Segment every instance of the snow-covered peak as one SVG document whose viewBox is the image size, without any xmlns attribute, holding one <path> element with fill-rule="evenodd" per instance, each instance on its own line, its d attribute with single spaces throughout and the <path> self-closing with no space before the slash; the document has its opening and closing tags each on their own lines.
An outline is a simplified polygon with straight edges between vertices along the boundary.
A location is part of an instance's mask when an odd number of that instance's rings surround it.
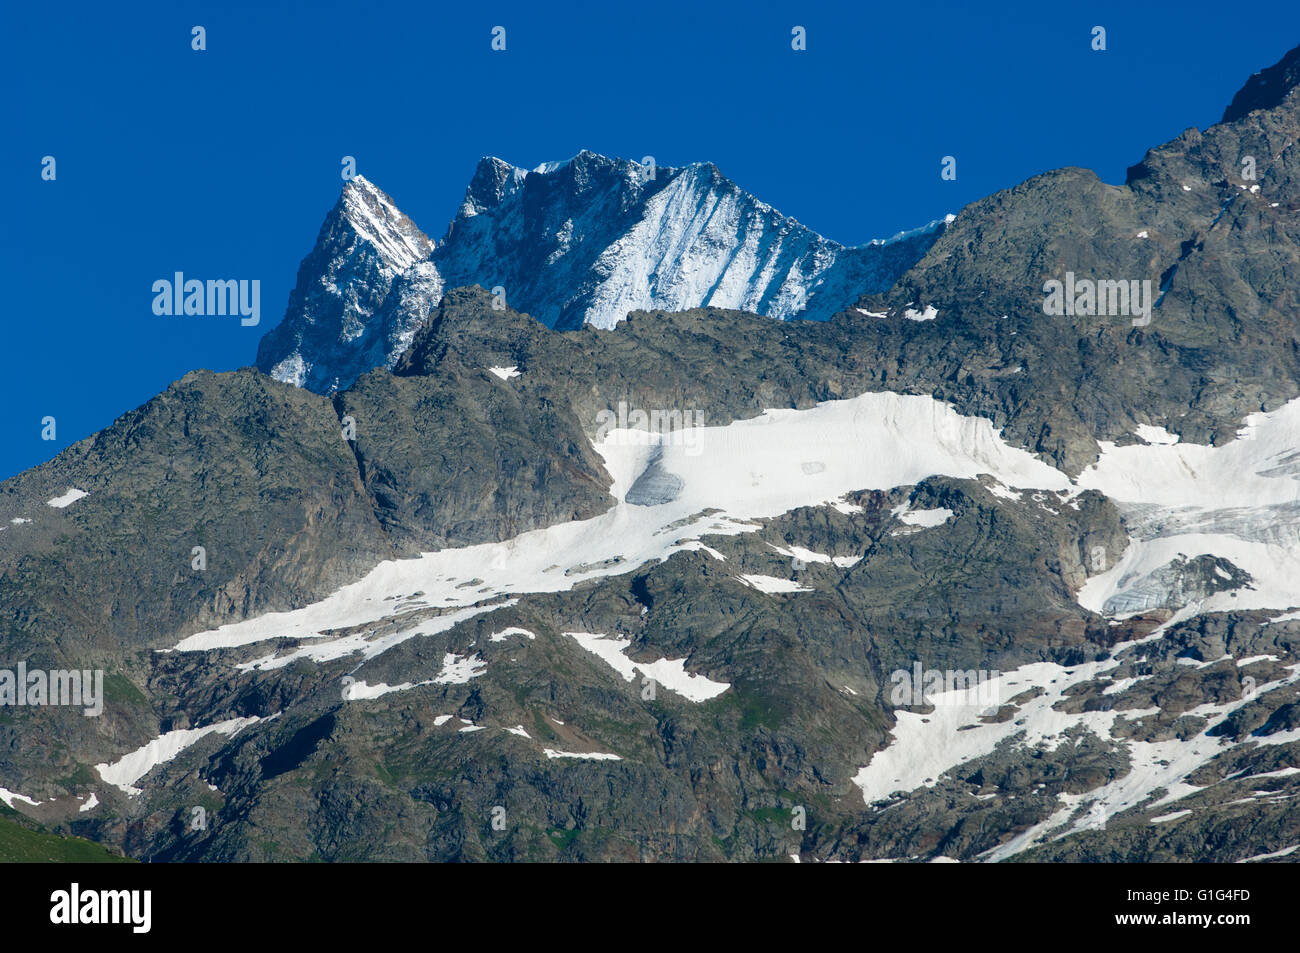
<svg viewBox="0 0 1300 953">
<path fill-rule="evenodd" d="M 377 249 L 394 274 L 404 271 L 414 263 L 428 257 L 433 249 L 433 244 L 408 217 L 399 210 L 389 196 L 362 176 L 358 175 L 344 185 L 337 208 L 359 236 Z"/>
<path fill-rule="evenodd" d="M 871 245 L 887 245 L 940 232 L 955 220 L 956 216 L 949 212 L 941 219 L 935 219 L 924 225 L 911 229 L 903 230 L 886 239 L 874 239 L 866 244 Z"/>
<path fill-rule="evenodd" d="M 312 254 L 304 261 L 285 321 L 264 338 L 257 364 L 277 378 L 323 392 L 348 386 L 361 373 L 378 366 L 393 367 L 446 289 L 474 284 L 505 289 L 506 304 L 558 329 L 614 326 L 634 310 L 681 310 L 705 306 L 739 309 L 778 319 L 826 319 L 868 293 L 884 291 L 927 251 L 947 222 L 938 221 L 884 241 L 851 248 L 829 240 L 735 185 L 710 161 L 675 167 L 581 151 L 565 161 L 544 162 L 530 170 L 490 155 L 480 159 L 459 210 L 440 243 L 431 242 L 382 190 L 360 175 L 348 183 Z"/>
<path fill-rule="evenodd" d="M 889 240 L 852 249 L 825 238 L 737 186 L 710 161 L 674 167 L 600 155 L 584 150 L 567 160 L 540 164 L 530 171 L 494 157 L 481 160 L 465 202 L 434 257 L 448 288 L 470 283 L 505 287 L 509 304 L 556 328 L 612 327 L 634 310 L 682 310 L 706 305 L 747 310 L 770 317 L 826 319 L 868 291 L 883 290 L 927 249 L 946 223 L 939 221 Z"/>
</svg>

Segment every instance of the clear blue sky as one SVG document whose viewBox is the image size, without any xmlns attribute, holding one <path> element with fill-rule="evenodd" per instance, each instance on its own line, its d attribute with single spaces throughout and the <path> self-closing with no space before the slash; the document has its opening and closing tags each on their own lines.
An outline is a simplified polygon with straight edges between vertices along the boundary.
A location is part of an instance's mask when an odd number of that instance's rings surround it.
<svg viewBox="0 0 1300 953">
<path fill-rule="evenodd" d="M 853 244 L 918 225 L 1049 168 L 1085 165 L 1114 183 L 1147 149 L 1190 127 L 1211 125 L 1246 78 L 1300 43 L 1300 3 L 1235 7 L 1209 2 L 842 3 L 673 0 L 646 2 L 302 2 L 182 3 L 5 3 L 0 32 L 0 78 L 4 105 L 0 161 L 7 187 L 0 224 L 3 289 L 0 479 L 37 463 L 145 401 L 193 368 L 227 370 L 252 364 L 260 336 L 281 318 L 297 269 L 341 187 L 340 160 L 346 154 L 434 238 L 440 238 L 481 155 L 492 154 L 529 167 L 585 149 L 673 165 L 710 159 L 738 184 L 832 239 Z M 200 278 L 260 278 L 263 324 L 248 329 L 232 318 L 155 317 L 151 284 L 178 271 Z M 940 181 L 942 156 L 957 157 L 957 181 Z M 492 52 L 490 30 L 506 26 L 507 52 Z M 58 441 L 39 439 L 46 414 L 57 417 Z M 794 25 L 807 27 L 807 51 L 790 50 Z M 1094 25 L 1108 29 L 1105 53 L 1089 48 Z M 206 27 L 207 51 L 191 50 L 192 26 Z M 57 160 L 56 181 L 40 178 L 45 155 Z"/>
</svg>

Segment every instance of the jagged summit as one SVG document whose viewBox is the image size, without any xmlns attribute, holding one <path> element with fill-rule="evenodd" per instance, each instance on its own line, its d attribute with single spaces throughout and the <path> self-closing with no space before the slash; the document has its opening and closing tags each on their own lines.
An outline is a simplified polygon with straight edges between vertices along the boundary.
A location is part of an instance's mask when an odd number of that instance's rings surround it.
<svg viewBox="0 0 1300 953">
<path fill-rule="evenodd" d="M 521 185 L 527 172 L 495 157 L 484 157 L 480 161 L 466 191 L 466 195 L 458 214 L 457 218 L 468 218 L 501 204 L 507 197 L 516 193 Z"/>
<path fill-rule="evenodd" d="M 348 183 L 303 266 L 284 321 L 263 339 L 256 364 L 276 378 L 319 391 L 346 386 L 367 369 L 393 366 L 446 288 L 471 285 L 504 289 L 507 304 L 554 328 L 613 327 L 632 310 L 683 310 L 706 305 L 745 310 L 776 319 L 826 319 L 866 292 L 882 291 L 926 252 L 946 223 L 936 222 L 884 241 L 851 248 L 825 238 L 740 188 L 709 161 L 673 168 L 581 151 L 568 160 L 544 163 L 529 171 L 491 155 L 479 161 L 458 211 L 440 242 L 431 242 L 382 190 L 360 176 Z"/>
<path fill-rule="evenodd" d="M 1253 75 L 1236 94 L 1224 113 L 1221 121 L 1225 123 L 1236 121 L 1253 111 L 1272 108 L 1281 104 L 1300 82 L 1300 45 L 1289 51 L 1279 62 Z"/>
<path fill-rule="evenodd" d="M 386 264 L 398 272 L 403 271 L 416 261 L 427 258 L 433 250 L 433 243 L 395 204 L 387 194 L 359 174 L 344 186 L 335 210 L 349 222 L 360 238 L 368 242 L 380 251 Z"/>
</svg>

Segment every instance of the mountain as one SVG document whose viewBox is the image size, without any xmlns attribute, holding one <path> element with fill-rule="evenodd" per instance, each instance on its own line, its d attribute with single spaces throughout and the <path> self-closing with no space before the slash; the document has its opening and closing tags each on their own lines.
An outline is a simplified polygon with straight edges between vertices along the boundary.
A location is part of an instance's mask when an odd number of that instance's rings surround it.
<svg viewBox="0 0 1300 953">
<path fill-rule="evenodd" d="M 744 310 L 777 319 L 827 319 L 866 291 L 883 290 L 920 257 L 942 231 L 944 221 L 859 247 L 846 247 L 822 237 L 740 189 L 708 162 L 680 168 L 652 167 L 583 151 L 568 161 L 545 164 L 529 172 L 492 157 L 481 160 L 446 236 L 434 248 L 382 191 L 360 177 L 350 181 L 322 229 L 316 248 L 304 261 L 284 320 L 263 338 L 256 366 L 278 379 L 322 393 L 348 385 L 368 368 L 393 366 L 446 288 L 472 285 L 504 289 L 505 302 L 554 328 L 613 327 L 634 309 L 684 310 L 705 305 Z"/>
<path fill-rule="evenodd" d="M 785 322 L 719 307 L 634 310 L 613 327 L 554 328 L 480 287 L 445 286 L 434 255 L 391 266 L 421 248 L 418 233 L 379 197 L 342 203 L 320 262 L 369 314 L 373 341 L 405 340 L 403 352 L 326 395 L 249 370 L 192 373 L 103 431 L 0 486 L 0 639 L 28 668 L 104 670 L 102 716 L 63 706 L 7 707 L 0 718 L 0 798 L 34 824 L 149 860 L 670 860 L 1287 862 L 1300 853 L 1300 522 L 1300 329 L 1291 277 L 1300 265 L 1300 98 L 1291 69 L 1274 67 L 1246 85 L 1227 121 L 1153 148 L 1114 186 L 1079 168 L 1052 171 L 965 207 L 889 288 L 862 292 L 829 320 Z M 531 177 L 495 164 L 472 191 L 470 222 L 508 205 Z M 1152 282 L 1149 313 L 1096 309 L 1098 282 Z M 385 305 L 405 296 L 428 313 L 404 326 Z M 1049 283 L 1069 277 L 1071 309 L 1052 313 Z"/>
<path fill-rule="evenodd" d="M 395 279 L 428 258 L 435 246 L 408 217 L 399 211 L 388 196 L 359 175 L 345 185 L 339 200 L 325 219 L 312 252 L 301 263 L 284 321 L 268 332 L 259 344 L 258 366 L 277 379 L 320 392 L 348 384 L 367 369 L 386 365 L 386 357 L 406 329 L 373 318 L 388 296 Z"/>
</svg>

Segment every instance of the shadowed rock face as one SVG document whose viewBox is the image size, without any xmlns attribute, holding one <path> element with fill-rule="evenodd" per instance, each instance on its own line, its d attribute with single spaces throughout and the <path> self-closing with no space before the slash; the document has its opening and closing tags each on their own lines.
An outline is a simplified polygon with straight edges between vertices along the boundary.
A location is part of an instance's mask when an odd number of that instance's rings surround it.
<svg viewBox="0 0 1300 953">
<path fill-rule="evenodd" d="M 1252 76 L 1235 96 L 1225 111 L 1221 122 L 1226 123 L 1238 120 L 1257 110 L 1269 110 L 1283 104 L 1294 88 L 1300 84 L 1300 47 L 1290 51 L 1276 64 Z"/>
<path fill-rule="evenodd" d="M 1013 493 L 988 476 L 928 478 L 726 527 L 633 566 L 629 554 L 579 566 L 575 546 L 542 550 L 533 589 L 502 592 L 470 569 L 511 565 L 532 531 L 607 515 L 614 479 L 591 441 L 615 407 L 688 410 L 710 427 L 882 390 L 943 398 L 1073 475 L 1097 457 L 1099 439 L 1129 443 L 1138 424 L 1163 425 L 1187 442 L 1228 440 L 1245 413 L 1295 397 L 1296 164 L 1297 96 L 1273 90 L 1293 81 L 1295 52 L 1240 93 L 1224 124 L 1153 149 L 1119 187 L 1074 168 L 1043 175 L 968 207 L 894 286 L 823 322 L 778 322 L 731 309 L 639 310 L 610 330 L 557 331 L 477 287 L 443 288 L 421 255 L 423 237 L 365 182 L 322 232 L 326 255 L 299 288 L 327 343 L 360 329 L 359 353 L 388 356 L 327 397 L 319 375 L 294 388 L 253 370 L 191 374 L 105 430 L 0 486 L 0 639 L 11 663 L 107 670 L 103 717 L 57 708 L 0 711 L 0 783 L 37 801 L 40 822 L 154 859 L 495 860 L 901 859 L 1236 860 L 1286 849 L 1300 837 L 1294 810 L 1300 623 L 1259 611 L 1170 614 L 1255 581 L 1228 558 L 1189 552 L 1132 581 L 1100 616 L 1079 604 L 1079 591 L 1139 539 L 1179 530 L 1282 534 L 1295 521 L 1292 504 L 1207 513 L 1118 507 L 1098 491 Z M 949 717 L 941 704 L 898 702 L 896 674 L 925 668 L 1008 674 L 1014 690 L 952 722 L 933 750 L 949 751 L 985 728 L 1002 741 L 914 778 L 890 753 Z M 176 651 L 187 635 L 316 603 L 389 560 L 457 550 L 411 590 L 358 590 L 308 634 L 281 619 L 261 641 Z M 1067 272 L 1093 279 L 1151 279 L 1165 290 L 1150 324 L 1136 328 L 1128 316 L 1045 316 L 1042 284 Z M 256 717 L 238 732 L 209 734 L 138 781 L 132 798 L 98 772 L 164 733 Z M 623 485 L 637 515 L 670 505 L 691 489 L 666 452 L 650 449 Z M 468 224 L 514 201 L 539 202 L 508 166 L 481 166 L 461 214 Z M 567 188 L 604 181 L 595 156 L 535 179 Z M 674 663 L 725 690 L 693 702 L 671 675 Z M 789 458 L 797 480 L 828 472 L 821 459 Z M 178 820 L 205 804 L 214 823 L 200 833 Z M 1126 804 L 1118 782 L 1150 777 L 1144 796 Z M 1160 774 L 1191 749 L 1206 756 L 1180 773 Z M 1286 481 L 1295 463 L 1284 453 L 1265 472 Z M 1162 793 L 1183 784 L 1202 789 L 1167 807 Z M 609 636 L 599 653 L 570 633 Z M 1257 178 L 1241 179 L 1243 155 L 1256 157 Z M 423 592 L 442 584 L 467 605 Z M 672 544 L 683 520 L 655 531 Z M 57 508 L 69 487 L 88 494 Z"/>
</svg>

